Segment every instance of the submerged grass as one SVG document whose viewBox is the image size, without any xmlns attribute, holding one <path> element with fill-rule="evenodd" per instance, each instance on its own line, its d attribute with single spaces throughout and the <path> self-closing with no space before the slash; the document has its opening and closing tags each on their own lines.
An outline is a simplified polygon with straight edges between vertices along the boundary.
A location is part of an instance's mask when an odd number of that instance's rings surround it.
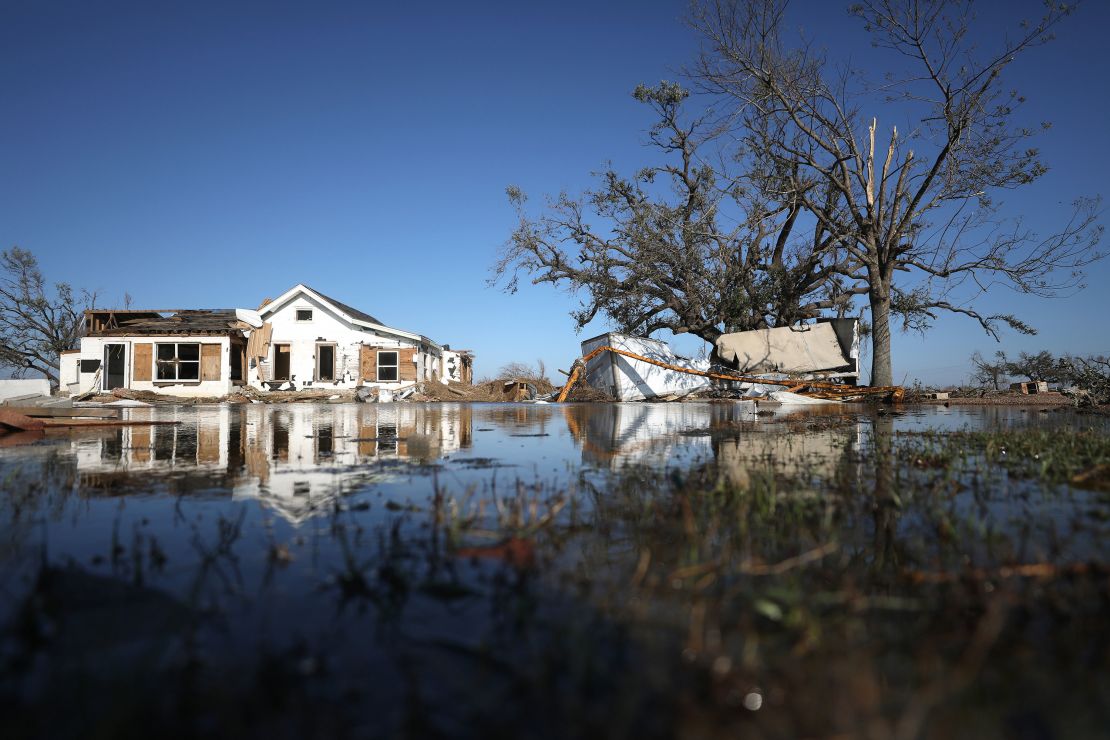
<svg viewBox="0 0 1110 740">
<path fill-rule="evenodd" d="M 127 622 L 136 603 L 169 615 L 167 632 L 140 635 L 143 645 L 174 642 L 161 663 L 132 663 L 118 647 L 82 655 L 82 613 L 66 596 L 98 588 L 59 589 L 63 565 L 44 559 L 0 641 L 2 734 L 190 735 L 620 737 L 1097 737 L 1110 723 L 1110 607 L 1107 496 L 1079 487 L 1110 462 L 1110 439 L 1095 430 L 1072 429 L 894 433 L 888 419 L 847 417 L 752 440 L 749 429 L 713 431 L 710 456 L 682 468 L 627 466 L 607 475 L 581 474 L 572 484 L 527 480 L 458 489 L 437 476 L 430 499 L 418 506 L 347 507 L 341 499 L 307 543 L 273 533 L 257 539 L 240 515 L 188 520 L 196 556 L 182 563 L 146 537 L 117 537 L 108 545 L 131 578 L 127 590 L 108 591 L 96 608 Z M 74 493 L 62 466 L 9 477 L 8 521 L 49 518 L 43 509 Z M 151 583 L 174 571 L 196 570 L 177 600 L 151 596 Z M 276 619 L 269 609 L 293 610 L 310 618 L 263 637 L 255 629 Z M 85 681 L 74 713 L 58 716 L 51 707 L 79 678 Z M 290 591 L 299 580 L 309 582 L 312 609 L 300 609 Z M 245 575 L 255 550 L 267 566 L 261 583 Z M 131 670 L 142 676 L 124 701 L 114 692 Z M 109 658 L 95 671 L 88 666 L 93 655 Z"/>
</svg>

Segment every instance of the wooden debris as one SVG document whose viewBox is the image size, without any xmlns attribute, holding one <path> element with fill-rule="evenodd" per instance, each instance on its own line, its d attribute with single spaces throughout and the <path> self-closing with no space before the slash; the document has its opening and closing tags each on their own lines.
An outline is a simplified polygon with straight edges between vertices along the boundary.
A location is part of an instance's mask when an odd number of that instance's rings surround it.
<svg viewBox="0 0 1110 740">
<path fill-rule="evenodd" d="M 97 427 L 138 426 L 176 425 L 182 422 L 176 421 L 130 420 L 93 418 L 37 418 L 14 412 L 7 409 L 0 409 L 0 427 L 24 431 L 38 431 L 61 428 Z"/>
<path fill-rule="evenodd" d="M 119 418 L 119 410 L 115 408 L 93 408 L 89 407 L 69 408 L 59 408 L 43 406 L 13 406 L 4 408 L 4 410 L 30 417 L 56 417 L 79 418 Z"/>
</svg>

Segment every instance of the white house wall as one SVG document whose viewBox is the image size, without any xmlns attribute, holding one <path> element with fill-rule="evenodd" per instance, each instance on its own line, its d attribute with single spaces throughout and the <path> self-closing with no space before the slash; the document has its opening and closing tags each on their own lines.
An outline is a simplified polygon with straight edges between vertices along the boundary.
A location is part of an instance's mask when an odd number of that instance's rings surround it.
<svg viewBox="0 0 1110 740">
<path fill-rule="evenodd" d="M 104 348 L 107 344 L 125 344 L 125 370 L 123 387 L 138 391 L 146 391 L 183 397 L 220 397 L 233 391 L 233 384 L 230 378 L 230 339 L 226 336 L 144 336 L 85 337 L 81 339 L 80 352 L 63 355 L 67 359 L 75 356 L 79 371 L 81 360 L 99 360 L 103 366 Z M 171 343 L 219 344 L 221 349 L 221 371 L 219 380 L 199 381 L 158 381 L 157 372 L 152 366 L 151 381 L 138 381 L 133 378 L 134 370 L 133 348 L 135 344 Z M 73 395 L 103 388 L 103 367 L 100 372 L 76 372 L 77 382 L 76 389 L 70 388 Z M 154 363 L 157 351 L 156 347 L 151 356 Z"/>
<path fill-rule="evenodd" d="M 442 357 L 442 363 L 443 367 L 441 375 L 441 379 L 445 382 L 449 381 L 462 382 L 462 354 L 449 350 L 444 350 Z"/>
<path fill-rule="evenodd" d="M 263 317 L 272 325 L 271 347 L 262 372 L 267 380 L 272 377 L 276 345 L 290 345 L 290 376 L 293 389 L 321 388 L 350 389 L 359 386 L 360 354 L 362 345 L 383 349 L 420 348 L 419 340 L 372 330 L 352 323 L 306 293 L 299 293 Z M 335 381 L 316 380 L 316 353 L 318 344 L 334 344 L 336 348 Z M 438 368 L 438 356 L 419 351 L 414 354 L 415 376 L 421 380 L 430 378 L 432 370 Z M 412 385 L 412 380 L 393 382 L 368 381 L 364 384 L 397 390 Z M 257 368 L 251 367 L 248 372 L 249 381 L 254 387 L 265 388 L 258 376 Z M 297 309 L 313 310 L 311 321 L 296 321 Z"/>
</svg>

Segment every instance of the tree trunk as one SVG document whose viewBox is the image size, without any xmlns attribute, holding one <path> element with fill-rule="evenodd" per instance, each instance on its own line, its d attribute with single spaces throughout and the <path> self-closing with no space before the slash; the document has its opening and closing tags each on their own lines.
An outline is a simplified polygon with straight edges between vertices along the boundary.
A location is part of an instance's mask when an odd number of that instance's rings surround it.
<svg viewBox="0 0 1110 740">
<path fill-rule="evenodd" d="M 893 376 L 891 358 L 890 312 L 890 293 L 886 286 L 879 289 L 872 288 L 870 292 L 870 306 L 872 325 L 871 335 L 872 341 L 872 357 L 871 386 L 893 386 Z"/>
</svg>

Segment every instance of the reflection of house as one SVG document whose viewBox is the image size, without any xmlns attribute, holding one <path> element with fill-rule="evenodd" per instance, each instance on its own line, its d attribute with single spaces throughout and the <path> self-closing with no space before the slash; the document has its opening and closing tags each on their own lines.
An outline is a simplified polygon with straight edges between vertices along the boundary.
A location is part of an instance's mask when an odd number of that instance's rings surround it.
<svg viewBox="0 0 1110 740">
<path fill-rule="evenodd" d="M 469 408 L 374 404 L 370 405 L 306 406 L 296 405 L 263 409 L 249 416 L 254 419 L 245 436 L 248 475 L 233 491 L 236 498 L 256 498 L 294 524 L 326 511 L 333 502 L 360 485 L 392 476 L 391 472 L 364 463 L 386 459 L 421 462 L 431 461 L 472 444 L 472 422 Z"/>
<path fill-rule="evenodd" d="M 218 486 L 230 488 L 234 497 L 258 499 L 293 524 L 328 510 L 332 503 L 359 486 L 394 475 L 390 468 L 366 464 L 379 460 L 428 462 L 471 445 L 472 431 L 471 408 L 463 406 L 371 405 L 297 405 L 274 406 L 166 407 L 127 410 L 132 417 L 182 421 L 179 425 L 126 427 L 72 439 L 79 475 L 89 487 L 100 488 L 138 482 L 147 487 L 165 482 L 168 488 L 179 490 Z"/>
<path fill-rule="evenodd" d="M 396 390 L 424 380 L 448 379 L 471 382 L 473 354 L 467 351 L 453 351 L 419 334 L 388 327 L 372 316 L 299 284 L 255 311 L 243 309 L 152 311 L 87 311 L 85 332 L 79 352 L 63 354 L 60 361 L 60 381 L 72 392 L 126 388 L 183 396 L 222 396 L 247 383 L 259 389 L 353 388 L 368 385 Z"/>
</svg>

